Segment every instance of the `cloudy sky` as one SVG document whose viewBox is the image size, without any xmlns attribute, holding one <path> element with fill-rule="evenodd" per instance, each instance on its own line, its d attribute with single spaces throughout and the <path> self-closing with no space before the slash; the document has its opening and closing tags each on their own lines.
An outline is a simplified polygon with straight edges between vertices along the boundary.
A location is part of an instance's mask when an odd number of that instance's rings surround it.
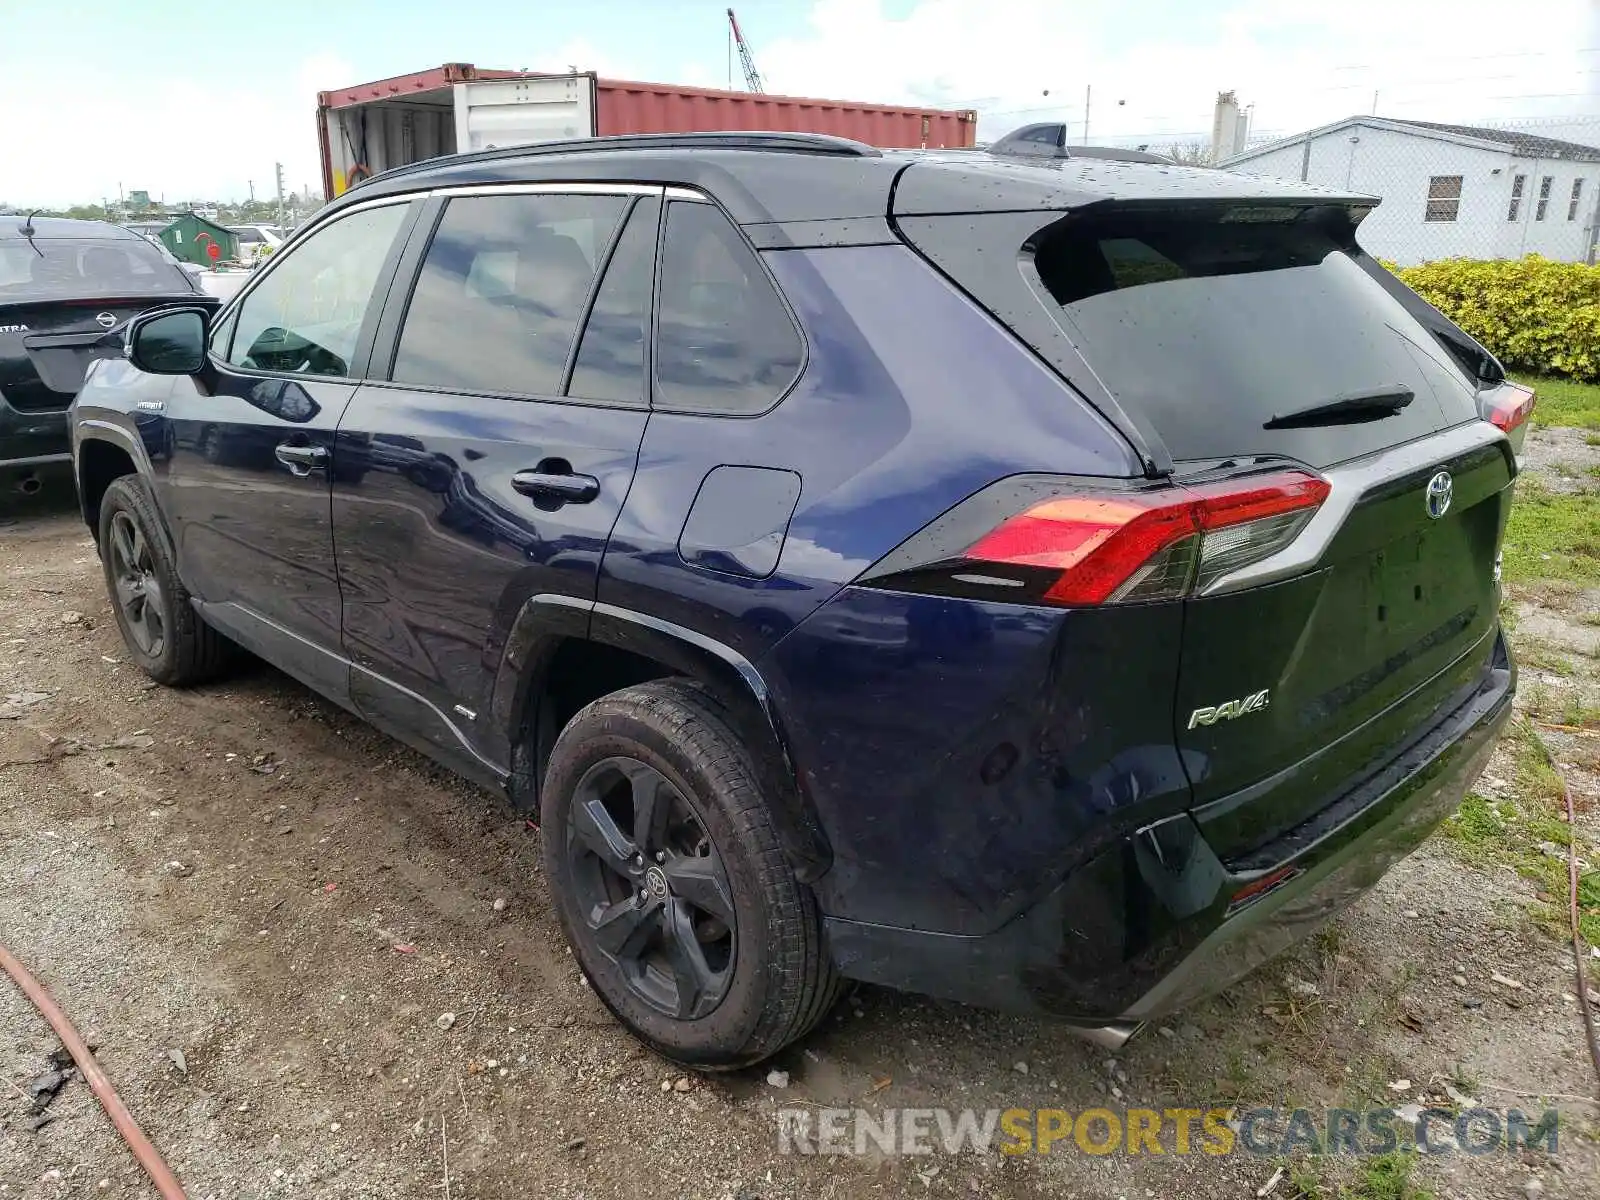
<svg viewBox="0 0 1600 1200">
<path fill-rule="evenodd" d="M 1229 87 L 1254 108 L 1254 131 L 1288 133 L 1371 109 L 1376 91 L 1379 114 L 1465 123 L 1600 114 L 1600 0 L 1345 0 L 1337 5 L 1295 5 L 1273 0 L 769 0 L 740 0 L 735 6 L 771 93 L 978 108 L 983 138 L 1035 119 L 1083 122 L 1084 88 L 1093 85 L 1092 140 L 1187 142 L 1207 136 L 1215 92 Z M 276 0 L 270 5 L 110 0 L 9 0 L 0 35 L 0 202 L 55 204 L 92 201 L 138 187 L 169 199 L 270 193 L 274 161 L 284 162 L 289 188 L 318 187 L 315 92 L 459 60 L 489 67 L 594 70 L 609 76 L 725 87 L 729 70 L 724 0 L 450 0 Z"/>
</svg>

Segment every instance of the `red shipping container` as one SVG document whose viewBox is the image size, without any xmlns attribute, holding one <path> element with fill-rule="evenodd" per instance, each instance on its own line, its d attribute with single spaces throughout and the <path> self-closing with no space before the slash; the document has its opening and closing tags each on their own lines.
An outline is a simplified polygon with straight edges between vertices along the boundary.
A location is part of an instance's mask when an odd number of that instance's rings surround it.
<svg viewBox="0 0 1600 1200">
<path fill-rule="evenodd" d="M 664 84 L 601 79 L 597 80 L 597 133 L 601 135 L 637 133 L 711 131 L 716 130 L 806 132 L 846 137 L 884 148 L 969 148 L 975 143 L 976 115 L 971 111 L 914 108 L 695 88 Z"/>
<path fill-rule="evenodd" d="M 973 146 L 976 132 L 976 112 L 870 104 L 685 87 L 667 84 L 600 79 L 590 73 L 555 75 L 475 68 L 472 64 L 452 63 L 430 70 L 319 93 L 318 128 L 325 194 L 330 199 L 371 174 L 440 155 L 491 147 L 609 134 L 732 131 L 812 132 L 847 137 L 885 148 L 945 148 Z"/>
</svg>

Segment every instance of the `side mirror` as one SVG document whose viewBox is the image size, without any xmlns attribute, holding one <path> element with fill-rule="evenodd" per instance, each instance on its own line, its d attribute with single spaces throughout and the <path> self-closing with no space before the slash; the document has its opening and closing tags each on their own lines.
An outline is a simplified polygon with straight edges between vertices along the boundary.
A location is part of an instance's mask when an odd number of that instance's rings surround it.
<svg viewBox="0 0 1600 1200">
<path fill-rule="evenodd" d="M 202 370 L 206 362 L 207 314 L 205 310 L 192 308 L 159 310 L 139 316 L 130 323 L 127 338 L 127 357 L 134 366 L 147 373 L 161 375 L 193 375 Z"/>
</svg>

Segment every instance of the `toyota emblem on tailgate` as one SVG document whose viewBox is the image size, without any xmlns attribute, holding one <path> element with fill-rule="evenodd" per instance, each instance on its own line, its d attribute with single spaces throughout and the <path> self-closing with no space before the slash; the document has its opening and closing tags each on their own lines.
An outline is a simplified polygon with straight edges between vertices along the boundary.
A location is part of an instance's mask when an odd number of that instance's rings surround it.
<svg viewBox="0 0 1600 1200">
<path fill-rule="evenodd" d="M 1449 509 L 1453 494 L 1453 480 L 1448 472 L 1440 471 L 1429 480 L 1425 494 L 1425 504 L 1428 515 L 1434 519 L 1441 518 Z"/>
<path fill-rule="evenodd" d="M 103 328 L 109 329 L 116 324 L 116 317 L 112 314 L 108 312 L 100 312 L 95 318 L 96 322 Z"/>
</svg>

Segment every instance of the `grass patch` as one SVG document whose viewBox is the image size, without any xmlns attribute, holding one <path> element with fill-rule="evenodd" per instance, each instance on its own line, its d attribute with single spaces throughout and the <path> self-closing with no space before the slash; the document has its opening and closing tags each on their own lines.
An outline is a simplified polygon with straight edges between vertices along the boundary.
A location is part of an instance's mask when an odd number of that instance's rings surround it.
<svg viewBox="0 0 1600 1200">
<path fill-rule="evenodd" d="M 1505 735 L 1512 744 L 1517 797 L 1494 800 L 1472 792 L 1441 827 L 1441 832 L 1462 859 L 1476 866 L 1505 865 L 1532 883 L 1538 891 L 1528 913 L 1534 924 L 1559 941 L 1569 938 L 1567 861 L 1563 853 L 1549 853 L 1544 847 L 1566 848 L 1573 840 L 1573 830 L 1565 821 L 1560 777 L 1542 755 L 1534 728 L 1527 720 L 1518 720 Z M 1591 870 L 1580 879 L 1579 893 L 1580 931 L 1589 944 L 1600 944 L 1600 870 Z M 1597 860 L 1597 848 L 1578 838 L 1577 857 L 1592 864 Z"/>
<path fill-rule="evenodd" d="M 1524 710 L 1530 715 L 1548 723 L 1583 729 L 1600 729 L 1600 707 L 1593 703 L 1588 692 L 1580 686 L 1550 688 L 1542 678 L 1523 683 Z M 1528 661 L 1518 649 L 1517 656 L 1519 663 Z M 1581 749 L 1577 757 L 1582 758 Z"/>
<path fill-rule="evenodd" d="M 1411 1178 L 1416 1160 L 1416 1155 L 1393 1151 L 1384 1155 L 1360 1160 L 1353 1183 L 1339 1189 L 1340 1200 L 1433 1200 L 1434 1193 L 1415 1184 Z"/>
<path fill-rule="evenodd" d="M 1327 1194 L 1323 1187 L 1321 1177 L 1317 1171 L 1308 1164 L 1302 1163 L 1286 1163 L 1288 1178 L 1288 1190 L 1285 1200 L 1324 1200 Z"/>
<path fill-rule="evenodd" d="M 1557 652 L 1550 644 L 1539 639 L 1530 638 L 1514 639 L 1515 655 L 1520 666 L 1539 670 L 1565 678 L 1576 674 L 1577 668 L 1573 661 Z"/>
<path fill-rule="evenodd" d="M 1536 389 L 1537 399 L 1534 415 L 1535 423 L 1542 426 L 1558 426 L 1588 428 L 1600 430 L 1600 385 L 1580 383 L 1551 377 L 1524 377 L 1517 381 Z"/>
<path fill-rule="evenodd" d="M 1503 579 L 1512 583 L 1546 579 L 1564 580 L 1584 584 L 1600 584 L 1600 494 L 1585 492 L 1566 494 L 1552 492 L 1530 477 L 1519 480 L 1504 542 Z"/>
</svg>

